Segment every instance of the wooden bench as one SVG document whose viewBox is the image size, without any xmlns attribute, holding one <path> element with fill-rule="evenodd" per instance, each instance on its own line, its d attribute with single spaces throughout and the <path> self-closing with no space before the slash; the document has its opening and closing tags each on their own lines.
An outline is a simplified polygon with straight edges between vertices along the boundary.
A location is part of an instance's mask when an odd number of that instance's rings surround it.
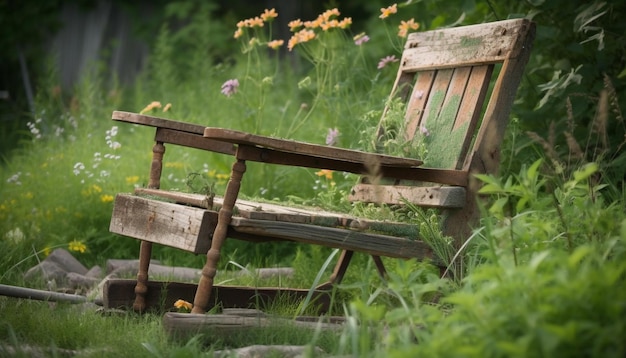
<svg viewBox="0 0 626 358">
<path fill-rule="evenodd" d="M 535 31 L 535 24 L 523 18 L 461 27 L 409 34 L 391 94 L 406 102 L 406 139 L 411 140 L 424 125 L 430 131 L 428 147 L 438 166 L 425 167 L 419 158 L 404 158 L 273 138 L 221 128 L 211 128 L 139 114 L 115 111 L 113 120 L 156 127 L 156 134 L 148 188 L 139 189 L 136 193 L 117 195 L 110 227 L 112 232 L 141 240 L 140 263 L 135 290 L 134 310 L 144 311 L 149 293 L 148 270 L 153 242 L 196 253 L 206 254 L 207 259 L 195 294 L 193 313 L 203 313 L 211 306 L 210 299 L 215 293 L 214 278 L 223 243 L 227 237 L 260 243 L 270 240 L 285 240 L 308 244 L 322 245 L 343 250 L 328 285 L 340 281 L 354 252 L 371 254 L 381 274 L 385 273 L 380 257 L 437 259 L 429 246 L 422 241 L 415 225 L 376 221 L 313 209 L 302 209 L 240 200 L 238 194 L 248 161 L 340 171 L 361 174 L 365 179 L 352 190 L 351 200 L 401 205 L 407 201 L 415 205 L 441 209 L 443 235 L 454 237 L 458 246 L 467 239 L 479 215 L 477 207 L 478 182 L 472 177 L 472 173 L 496 173 L 500 162 L 499 152 L 510 112 L 530 51 Z M 165 144 L 174 144 L 233 156 L 232 172 L 223 197 L 208 198 L 204 196 L 159 190 Z M 390 184 L 375 183 L 368 179 L 372 174 L 389 180 Z M 378 136 L 385 135 L 385 125 L 380 124 Z M 370 173 L 374 162 L 377 173 Z"/>
</svg>

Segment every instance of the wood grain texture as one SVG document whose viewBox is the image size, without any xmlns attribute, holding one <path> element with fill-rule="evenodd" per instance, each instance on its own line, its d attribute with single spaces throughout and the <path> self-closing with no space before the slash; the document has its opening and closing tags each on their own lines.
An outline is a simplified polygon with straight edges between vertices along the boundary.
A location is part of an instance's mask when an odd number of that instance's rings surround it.
<svg viewBox="0 0 626 358">
<path fill-rule="evenodd" d="M 353 187 L 350 196 L 350 201 L 358 201 L 391 204 L 402 204 L 406 201 L 421 207 L 436 208 L 460 208 L 464 206 L 466 202 L 466 189 L 463 187 L 450 187 L 446 186 L 426 187 L 405 186 L 397 185 L 388 185 L 384 186 L 367 184 L 358 184 Z"/>
<path fill-rule="evenodd" d="M 215 219 L 210 212 L 196 208 L 178 205 L 161 201 L 151 200 L 128 194 L 118 194 L 115 199 L 113 212 L 109 230 L 113 233 L 181 249 L 187 251 L 195 253 L 205 253 L 209 250 L 210 241 L 209 237 L 215 225 Z"/>
</svg>

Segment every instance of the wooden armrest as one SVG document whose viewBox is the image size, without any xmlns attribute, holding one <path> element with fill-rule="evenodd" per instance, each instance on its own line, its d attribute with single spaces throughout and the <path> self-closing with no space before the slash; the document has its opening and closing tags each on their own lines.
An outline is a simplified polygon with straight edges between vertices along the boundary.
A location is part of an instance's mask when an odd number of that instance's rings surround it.
<svg viewBox="0 0 626 358">
<path fill-rule="evenodd" d="M 120 111 L 114 111 L 112 115 L 112 120 L 118 121 L 166 129 L 202 135 L 204 131 L 205 126 L 183 122 L 151 116 L 135 113 Z"/>
<path fill-rule="evenodd" d="M 313 158 L 325 159 L 333 161 L 371 166 L 411 168 L 420 166 L 423 162 L 417 159 L 399 157 L 328 146 L 312 144 L 298 141 L 281 139 L 247 133 L 239 131 L 221 128 L 207 127 L 204 131 L 204 137 L 216 140 L 223 141 L 235 144 L 270 149 L 274 151 Z"/>
</svg>

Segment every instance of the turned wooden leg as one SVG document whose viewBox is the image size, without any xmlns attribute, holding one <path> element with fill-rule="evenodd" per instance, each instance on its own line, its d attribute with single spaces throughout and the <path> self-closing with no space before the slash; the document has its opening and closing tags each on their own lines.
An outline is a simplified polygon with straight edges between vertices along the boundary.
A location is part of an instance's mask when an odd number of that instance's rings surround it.
<svg viewBox="0 0 626 358">
<path fill-rule="evenodd" d="M 216 272 L 217 264 L 220 258 L 220 253 L 221 247 L 226 238 L 228 227 L 230 223 L 234 207 L 239 191 L 243 175 L 246 169 L 245 160 L 238 159 L 232 166 L 231 176 L 227 186 L 223 201 L 223 204 L 218 214 L 218 222 L 212 238 L 210 250 L 207 253 L 207 257 L 205 265 L 202 270 L 202 274 L 198 286 L 194 300 L 192 313 L 205 313 L 207 309 L 213 285 Z"/>
<path fill-rule="evenodd" d="M 142 241 L 140 248 L 139 267 L 137 277 L 137 283 L 135 289 L 135 300 L 133 306 L 133 310 L 140 312 L 144 311 L 146 307 L 146 300 L 148 277 L 148 272 L 151 258 L 152 246 L 152 242 Z M 153 155 L 149 180 L 148 187 L 156 189 L 160 188 L 160 179 L 162 171 L 162 162 L 165 151 L 165 147 L 162 142 L 156 142 L 153 148 Z"/>
</svg>

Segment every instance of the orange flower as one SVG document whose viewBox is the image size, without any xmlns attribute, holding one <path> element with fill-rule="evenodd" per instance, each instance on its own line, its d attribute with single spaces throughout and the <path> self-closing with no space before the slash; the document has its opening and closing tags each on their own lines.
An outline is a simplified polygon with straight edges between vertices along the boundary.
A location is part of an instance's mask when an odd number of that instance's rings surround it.
<svg viewBox="0 0 626 358">
<path fill-rule="evenodd" d="M 341 29 L 345 29 L 349 27 L 352 23 L 352 18 L 350 17 L 348 17 L 341 20 L 338 25 Z"/>
<path fill-rule="evenodd" d="M 270 48 L 276 50 L 284 44 L 284 40 L 274 40 L 272 41 L 271 41 L 266 45 Z"/>
<path fill-rule="evenodd" d="M 392 14 L 398 13 L 397 12 L 397 4 L 394 4 L 386 8 L 380 8 L 381 14 L 379 17 L 382 19 L 384 19 L 388 17 Z"/>
<path fill-rule="evenodd" d="M 333 19 L 333 20 L 321 22 L 320 27 L 321 27 L 323 31 L 327 31 L 332 28 L 335 28 L 339 26 L 339 22 L 338 21 Z"/>
<path fill-rule="evenodd" d="M 150 111 L 157 108 L 161 108 L 162 107 L 161 103 L 157 101 L 153 101 L 143 109 L 140 112 L 140 114 L 142 114 Z"/>
<path fill-rule="evenodd" d="M 297 19 L 289 22 L 288 25 L 290 29 L 291 32 L 294 32 L 303 26 L 303 22 L 299 19 Z"/>
<path fill-rule="evenodd" d="M 288 43 L 288 48 L 290 52 L 295 46 L 296 45 L 300 43 L 304 43 L 314 39 L 316 36 L 315 32 L 312 30 L 302 29 L 293 35 L 290 39 Z"/>
<path fill-rule="evenodd" d="M 339 16 L 340 14 L 339 10 L 336 8 L 332 8 L 334 9 L 327 10 L 321 14 L 318 18 L 320 18 L 326 21 L 328 21 L 331 17 L 335 16 Z"/>
<path fill-rule="evenodd" d="M 264 22 L 263 19 L 257 16 L 257 17 L 250 19 L 247 20 L 249 28 L 250 27 L 262 27 L 264 26 Z"/>
<path fill-rule="evenodd" d="M 333 170 L 323 169 L 315 173 L 316 175 L 320 177 L 325 176 L 327 180 L 332 180 L 333 174 Z"/>
<path fill-rule="evenodd" d="M 401 21 L 401 23 L 398 27 L 399 29 L 398 36 L 403 38 L 407 36 L 409 29 L 416 30 L 419 28 L 419 23 L 416 23 L 412 17 L 410 20 L 406 21 Z"/>
<path fill-rule="evenodd" d="M 242 28 L 238 28 L 235 32 L 233 37 L 236 39 L 237 39 L 243 35 L 243 33 L 244 33 Z"/>
<path fill-rule="evenodd" d="M 265 9 L 264 13 L 260 15 L 260 16 L 263 21 L 269 22 L 274 21 L 272 20 L 278 16 L 278 15 L 274 8 L 270 9 L 272 10 Z"/>
<path fill-rule="evenodd" d="M 179 299 L 174 303 L 174 307 L 178 309 L 179 311 L 184 312 L 190 312 L 193 306 L 192 303 L 186 301 L 181 299 Z"/>
<path fill-rule="evenodd" d="M 171 109 L 172 106 L 171 103 L 168 103 L 164 106 L 163 111 L 164 112 L 166 112 Z"/>
</svg>

